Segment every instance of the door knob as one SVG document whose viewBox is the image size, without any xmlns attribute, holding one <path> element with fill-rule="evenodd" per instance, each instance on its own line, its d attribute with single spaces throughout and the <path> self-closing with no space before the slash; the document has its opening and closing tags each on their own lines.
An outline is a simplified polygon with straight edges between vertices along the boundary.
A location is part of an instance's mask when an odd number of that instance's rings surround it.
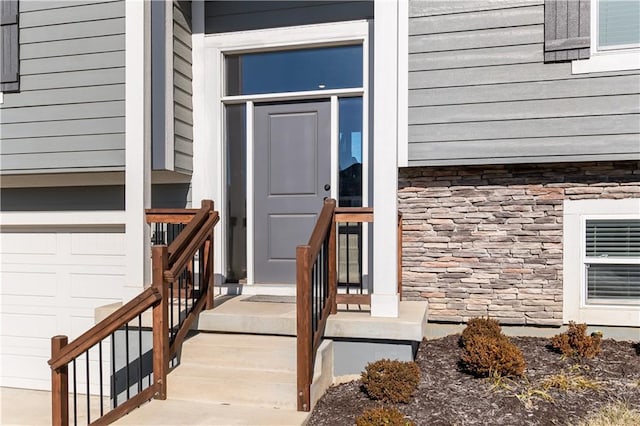
<svg viewBox="0 0 640 426">
<path fill-rule="evenodd" d="M 324 190 L 327 191 L 329 191 L 331 189 L 331 185 L 329 184 L 325 184 L 324 186 Z"/>
</svg>

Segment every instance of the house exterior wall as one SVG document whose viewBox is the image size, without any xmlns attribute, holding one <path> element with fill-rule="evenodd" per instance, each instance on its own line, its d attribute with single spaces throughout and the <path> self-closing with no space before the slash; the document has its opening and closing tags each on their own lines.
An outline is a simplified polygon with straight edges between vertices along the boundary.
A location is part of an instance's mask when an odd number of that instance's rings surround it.
<svg viewBox="0 0 640 426">
<path fill-rule="evenodd" d="M 409 66 L 408 157 L 410 166 L 430 165 L 478 164 L 620 160 L 640 158 L 640 97 L 639 70 L 572 75 L 572 62 L 544 63 L 544 2 L 540 0 L 508 0 L 497 2 L 478 2 L 409 0 Z"/>
<path fill-rule="evenodd" d="M 115 171 L 124 169 L 125 153 L 125 100 L 125 12 L 124 1 L 100 2 L 20 1 L 20 93 L 4 93 L 4 101 L 0 106 L 2 174 L 49 173 L 84 171 Z"/>
<path fill-rule="evenodd" d="M 461 322 L 479 316 L 492 316 L 507 324 L 562 325 L 563 319 L 563 204 L 565 200 L 640 199 L 640 161 L 603 162 L 473 166 L 465 167 L 414 167 L 401 169 L 399 181 L 399 208 L 403 215 L 403 298 L 410 300 L 429 300 L 429 321 Z M 579 245 L 581 241 L 564 243 Z"/>
<path fill-rule="evenodd" d="M 191 1 L 173 1 L 173 91 L 173 100 L 174 158 L 174 170 L 189 174 L 193 172 L 193 122 L 192 81 L 193 77 L 192 68 L 192 34 Z"/>
</svg>

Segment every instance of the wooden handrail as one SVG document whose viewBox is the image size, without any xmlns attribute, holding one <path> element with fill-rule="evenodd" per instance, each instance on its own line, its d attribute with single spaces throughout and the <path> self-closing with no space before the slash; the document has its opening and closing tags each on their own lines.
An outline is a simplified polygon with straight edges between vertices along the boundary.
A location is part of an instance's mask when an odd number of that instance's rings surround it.
<svg viewBox="0 0 640 426">
<path fill-rule="evenodd" d="M 167 281 L 174 281 L 184 269 L 188 261 L 192 257 L 208 236 L 212 228 L 219 222 L 219 216 L 217 212 L 212 212 L 206 219 L 199 229 L 196 230 L 195 234 L 192 234 L 188 243 L 180 252 L 174 252 L 175 256 L 169 256 L 169 263 L 171 266 L 170 270 L 164 272 L 164 279 Z M 169 252 L 171 252 L 171 246 L 169 246 Z M 177 238 L 174 242 L 179 240 Z"/>
<path fill-rule="evenodd" d="M 108 316 L 108 317 L 91 328 L 60 350 L 56 357 L 49 360 L 48 362 L 52 369 L 57 369 L 67 364 L 105 338 L 109 336 L 125 324 L 132 320 L 150 307 L 154 305 L 160 300 L 161 296 L 155 288 L 149 287 L 140 294 Z"/>
<path fill-rule="evenodd" d="M 202 225 L 209 217 L 210 213 L 213 209 L 213 202 L 209 200 L 203 200 L 201 204 L 203 206 L 193 218 L 185 227 L 175 240 L 168 246 L 169 260 L 169 265 L 173 264 L 178 254 L 182 252 L 192 239 L 193 235 L 199 231 Z"/>
<path fill-rule="evenodd" d="M 197 213 L 200 209 L 190 209 L 168 208 L 152 208 L 144 210 L 147 223 L 159 223 L 182 224 L 187 224 Z"/>
<path fill-rule="evenodd" d="M 311 259 L 314 259 L 317 255 L 328 231 L 333 224 L 333 217 L 336 201 L 332 199 L 327 199 L 324 204 L 315 226 L 310 237 L 307 245 L 310 247 L 309 255 Z"/>
</svg>

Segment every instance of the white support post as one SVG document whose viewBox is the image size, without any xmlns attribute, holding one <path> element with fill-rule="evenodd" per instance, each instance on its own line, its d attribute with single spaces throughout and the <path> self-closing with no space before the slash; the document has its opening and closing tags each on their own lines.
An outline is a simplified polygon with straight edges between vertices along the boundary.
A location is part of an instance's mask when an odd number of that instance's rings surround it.
<svg viewBox="0 0 640 426">
<path fill-rule="evenodd" d="M 125 61 L 126 96 L 125 107 L 125 181 L 126 279 L 123 291 L 123 300 L 128 300 L 139 293 L 150 280 L 150 247 L 149 228 L 146 223 L 144 209 L 150 206 L 151 173 L 150 168 L 151 155 L 150 150 L 150 101 L 149 97 L 150 83 L 150 16 L 149 3 L 133 0 L 126 0 L 125 41 L 126 46 Z"/>
<path fill-rule="evenodd" d="M 397 139 L 398 133 L 398 1 L 376 0 L 374 4 L 374 61 L 373 168 L 373 200 L 374 212 L 373 235 L 373 293 L 371 297 L 371 315 L 377 317 L 398 317 L 399 305 L 399 297 L 397 289 L 397 201 L 398 159 Z"/>
</svg>

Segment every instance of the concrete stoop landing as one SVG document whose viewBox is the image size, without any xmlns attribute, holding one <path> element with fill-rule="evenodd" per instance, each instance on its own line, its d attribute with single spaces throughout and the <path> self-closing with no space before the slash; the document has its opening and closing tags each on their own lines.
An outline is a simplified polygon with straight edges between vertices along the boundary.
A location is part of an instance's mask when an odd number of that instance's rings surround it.
<svg viewBox="0 0 640 426">
<path fill-rule="evenodd" d="M 427 322 L 427 303 L 419 301 L 401 301 L 399 307 L 399 318 L 389 318 L 371 317 L 369 307 L 362 305 L 338 306 L 338 313 L 328 317 L 325 332 L 325 338 L 348 338 L 392 340 L 421 341 L 426 332 Z M 213 309 L 200 314 L 196 328 L 201 331 L 236 333 L 267 334 L 286 336 L 296 336 L 296 303 L 251 302 L 253 295 L 241 295 L 229 299 Z"/>
<path fill-rule="evenodd" d="M 116 424 L 191 425 L 301 425 L 307 422 L 308 413 L 296 412 L 296 342 L 294 337 L 211 333 L 199 333 L 184 342 L 179 366 L 168 375 L 168 397 L 166 401 L 153 400 L 119 420 Z M 320 378 L 323 369 L 321 360 L 316 375 Z M 330 370 L 329 377 L 320 381 L 331 383 Z"/>
</svg>

